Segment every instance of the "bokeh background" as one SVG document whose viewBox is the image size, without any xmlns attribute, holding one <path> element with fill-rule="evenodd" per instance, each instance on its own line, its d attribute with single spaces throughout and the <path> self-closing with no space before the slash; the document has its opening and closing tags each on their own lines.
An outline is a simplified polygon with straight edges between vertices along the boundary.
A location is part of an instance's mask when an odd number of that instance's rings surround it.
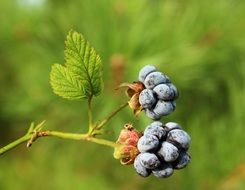
<svg viewBox="0 0 245 190">
<path fill-rule="evenodd" d="M 101 55 L 104 66 L 104 77 L 105 89 L 101 96 L 95 99 L 93 106 L 96 120 L 102 118 L 127 100 L 123 91 L 114 91 L 115 87 L 122 82 L 136 80 L 140 68 L 146 64 L 153 64 L 170 77 L 180 92 L 176 111 L 162 120 L 165 122 L 172 121 L 180 123 L 193 139 L 190 151 L 192 158 L 191 164 L 185 169 L 178 171 L 169 179 L 158 179 L 153 176 L 146 178 L 139 177 L 131 166 L 123 166 L 112 157 L 113 149 L 87 142 L 47 138 L 40 139 L 29 149 L 22 145 L 0 157 L 0 190 L 24 190 L 35 189 L 39 190 L 96 189 L 101 190 L 174 189 L 189 190 L 204 189 L 241 190 L 245 189 L 245 137 L 244 132 L 245 110 L 245 1 L 241 0 L 161 0 L 34 0 L 0 0 L 0 145 L 2 146 L 12 141 L 25 133 L 31 121 L 39 122 L 46 119 L 46 129 L 74 132 L 85 132 L 87 124 L 86 101 L 67 101 L 53 94 L 49 82 L 49 73 L 54 62 L 63 63 L 64 40 L 69 30 L 73 29 L 83 33 Z M 103 137 L 114 141 L 125 123 L 130 122 L 141 131 L 150 121 L 142 113 L 138 119 L 134 118 L 130 109 L 126 108 L 107 125 L 106 129 L 112 131 Z"/>
</svg>

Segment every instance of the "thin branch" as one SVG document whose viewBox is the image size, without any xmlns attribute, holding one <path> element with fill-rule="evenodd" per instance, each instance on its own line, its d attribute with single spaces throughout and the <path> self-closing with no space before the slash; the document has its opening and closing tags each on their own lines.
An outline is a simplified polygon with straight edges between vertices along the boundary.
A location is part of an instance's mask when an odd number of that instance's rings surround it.
<svg viewBox="0 0 245 190">
<path fill-rule="evenodd" d="M 0 155 L 1 155 L 12 149 L 21 144 L 27 141 L 31 138 L 31 134 L 27 134 L 22 137 L 3 147 L 0 149 Z"/>
<path fill-rule="evenodd" d="M 92 137 L 88 134 L 71 133 L 67 133 L 56 131 L 44 131 L 43 133 L 42 131 L 42 136 L 52 136 L 61 138 L 66 139 L 79 140 L 83 140 L 92 142 L 103 145 L 115 148 L 117 146 L 118 146 L 117 144 L 111 141 L 103 139 L 99 139 L 94 137 Z"/>
<path fill-rule="evenodd" d="M 41 137 L 44 137 L 51 136 L 65 139 L 78 140 L 83 140 L 92 142 L 103 145 L 108 146 L 114 148 L 119 145 L 111 141 L 103 139 L 99 139 L 94 137 L 90 137 L 88 134 L 70 133 L 55 131 L 33 131 L 30 133 L 28 133 L 22 137 L 16 140 L 0 149 L 0 155 L 1 155 L 8 151 L 25 142 L 27 142 L 27 147 L 30 147 L 34 141 Z"/>
<path fill-rule="evenodd" d="M 88 141 L 107 146 L 115 148 L 115 147 L 119 145 L 114 142 L 107 140 L 103 139 L 99 139 L 94 137 L 95 133 L 93 133 L 93 132 L 101 130 L 102 127 L 109 122 L 111 118 L 112 118 L 119 112 L 129 104 L 127 103 L 126 103 L 122 105 L 110 114 L 104 119 L 100 122 L 94 127 L 93 122 L 91 105 L 92 97 L 91 97 L 88 102 L 89 112 L 88 111 L 89 121 L 89 132 L 85 134 L 75 133 L 70 133 L 55 131 L 41 131 L 43 125 L 45 121 L 42 122 L 36 126 L 35 127 L 33 122 L 28 131 L 25 135 L 20 138 L 1 148 L 0 149 L 0 155 L 1 155 L 8 151 L 25 142 L 27 142 L 27 147 L 30 147 L 33 143 L 36 140 L 41 137 L 51 136 L 66 139 L 79 140 L 83 140 Z"/>
<path fill-rule="evenodd" d="M 97 125 L 96 130 L 100 130 L 103 126 L 109 122 L 111 118 L 112 118 L 119 112 L 127 106 L 128 106 L 128 102 L 122 105 L 114 111 L 104 119 Z"/>
</svg>

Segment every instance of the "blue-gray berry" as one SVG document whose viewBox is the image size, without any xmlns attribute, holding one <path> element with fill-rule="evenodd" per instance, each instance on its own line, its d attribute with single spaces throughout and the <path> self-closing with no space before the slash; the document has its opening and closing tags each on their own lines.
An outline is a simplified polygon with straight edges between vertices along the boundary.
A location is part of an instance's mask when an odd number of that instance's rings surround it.
<svg viewBox="0 0 245 190">
<path fill-rule="evenodd" d="M 159 121 L 155 121 L 153 122 L 149 125 L 153 126 L 157 125 L 156 126 L 164 127 L 164 126 L 163 122 Z"/>
<path fill-rule="evenodd" d="M 137 147 L 140 152 L 146 152 L 151 151 L 157 149 L 158 145 L 159 145 L 159 141 L 157 137 L 153 135 L 147 134 L 148 135 L 143 135 L 138 141 Z"/>
<path fill-rule="evenodd" d="M 171 100 L 173 100 L 175 97 L 175 90 L 174 92 L 175 88 L 174 90 L 173 87 L 168 84 L 160 84 L 156 86 L 155 86 L 153 90 L 156 94 L 158 99 L 161 99 L 166 101 Z"/>
<path fill-rule="evenodd" d="M 180 125 L 177 123 L 173 122 L 170 122 L 166 123 L 164 127 L 167 132 L 168 132 L 174 129 L 182 129 Z"/>
<path fill-rule="evenodd" d="M 159 178 L 165 178 L 170 177 L 173 173 L 174 171 L 172 166 L 171 165 L 171 164 L 164 162 L 162 162 L 160 166 L 153 170 L 152 171 L 153 175 Z"/>
<path fill-rule="evenodd" d="M 153 72 L 148 75 L 147 76 L 144 81 L 144 84 L 146 88 L 151 89 L 152 89 L 159 84 L 167 83 L 169 80 L 169 78 L 167 76 L 160 72 Z"/>
<path fill-rule="evenodd" d="M 152 90 L 148 89 L 143 89 L 145 90 L 142 90 L 139 96 L 139 101 L 140 105 L 144 108 L 150 108 L 156 103 L 156 99 L 154 95 L 154 92 Z"/>
<path fill-rule="evenodd" d="M 143 166 L 148 169 L 153 169 L 157 168 L 160 164 L 160 162 L 158 158 L 155 154 L 146 152 L 147 153 L 140 153 L 140 158 L 142 166 Z"/>
<path fill-rule="evenodd" d="M 173 162 L 173 165 L 174 169 L 181 169 L 187 166 L 189 163 L 191 159 L 190 155 L 186 152 L 181 152 L 177 160 Z"/>
<path fill-rule="evenodd" d="M 174 99 L 177 99 L 179 95 L 179 92 L 176 86 L 171 83 L 168 84 L 171 89 L 174 93 Z"/>
<path fill-rule="evenodd" d="M 161 116 L 156 114 L 153 110 L 149 109 L 145 109 L 146 116 L 152 119 L 153 120 L 157 120 L 161 118 Z"/>
<path fill-rule="evenodd" d="M 134 167 L 136 171 L 140 176 L 145 177 L 149 176 L 151 174 L 151 170 L 145 168 L 141 163 L 141 159 L 140 157 L 141 155 L 140 154 L 135 158 L 134 163 Z"/>
<path fill-rule="evenodd" d="M 144 131 L 144 135 L 153 135 L 157 137 L 159 138 L 157 139 L 161 139 L 166 135 L 166 131 L 163 127 L 161 122 L 157 121 L 155 122 L 154 122 L 147 126 Z M 161 125 L 160 125 L 156 123 L 161 123 Z"/>
<path fill-rule="evenodd" d="M 157 70 L 155 66 L 151 65 L 147 65 L 143 67 L 139 72 L 139 77 L 138 78 L 140 82 L 144 83 L 144 81 L 147 75 Z"/>
<path fill-rule="evenodd" d="M 153 108 L 153 112 L 157 115 L 161 116 L 165 116 L 169 114 L 175 110 L 175 106 L 176 106 L 174 101 L 168 101 L 158 100 L 158 101 L 154 109 Z"/>
<path fill-rule="evenodd" d="M 157 155 L 163 159 L 163 160 L 167 162 L 171 162 L 175 161 L 178 157 L 179 156 L 178 149 L 177 147 L 172 144 L 168 142 L 164 141 L 161 146 L 157 154 L 159 154 Z"/>
<path fill-rule="evenodd" d="M 180 129 L 174 129 L 170 131 L 167 136 L 167 141 L 172 142 L 176 144 L 182 148 L 187 150 L 189 147 L 191 139 L 189 135 L 184 131 Z"/>
</svg>

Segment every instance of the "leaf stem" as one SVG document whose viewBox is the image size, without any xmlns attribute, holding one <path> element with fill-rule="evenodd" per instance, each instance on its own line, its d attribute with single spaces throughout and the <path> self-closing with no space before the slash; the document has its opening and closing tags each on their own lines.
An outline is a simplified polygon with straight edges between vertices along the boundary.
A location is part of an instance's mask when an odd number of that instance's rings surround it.
<svg viewBox="0 0 245 190">
<path fill-rule="evenodd" d="M 88 112 L 89 126 L 89 131 L 92 131 L 93 129 L 93 121 L 92 106 L 92 96 L 93 98 L 92 94 L 88 99 Z"/>
</svg>

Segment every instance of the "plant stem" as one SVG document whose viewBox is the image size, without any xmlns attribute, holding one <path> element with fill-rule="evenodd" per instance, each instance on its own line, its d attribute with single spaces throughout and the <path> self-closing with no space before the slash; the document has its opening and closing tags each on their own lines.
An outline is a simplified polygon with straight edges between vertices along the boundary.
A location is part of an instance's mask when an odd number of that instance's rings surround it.
<svg viewBox="0 0 245 190">
<path fill-rule="evenodd" d="M 103 139 L 99 139 L 94 137 L 90 137 L 86 139 L 88 140 L 87 141 L 93 142 L 98 144 L 103 145 L 114 148 L 118 146 L 119 146 L 119 145 L 112 141 L 107 140 Z"/>
<path fill-rule="evenodd" d="M 10 150 L 16 147 L 16 146 L 21 144 L 27 141 L 31 138 L 31 134 L 27 134 L 22 137 L 3 147 L 0 149 L 0 155 L 1 155 Z"/>
<path fill-rule="evenodd" d="M 103 145 L 108 146 L 114 148 L 119 145 L 111 141 L 103 139 L 99 139 L 94 137 L 90 137 L 88 134 L 70 133 L 55 131 L 38 131 L 40 132 L 32 133 L 28 133 L 22 137 L 16 140 L 0 149 L 0 155 L 1 155 L 8 151 L 25 142 L 28 142 L 30 145 L 27 144 L 28 147 L 37 139 L 41 137 L 44 137 L 51 136 L 66 139 L 79 140 L 83 140 L 92 142 Z M 35 138 L 32 137 L 35 135 Z M 31 140 L 32 138 L 33 140 L 33 141 Z M 30 142 L 31 141 L 33 142 Z"/>
<path fill-rule="evenodd" d="M 123 104 L 109 115 L 98 124 L 96 128 L 98 130 L 100 130 L 105 124 L 109 122 L 109 120 L 113 117 L 119 112 L 127 106 L 128 106 L 128 101 L 127 103 Z"/>
<path fill-rule="evenodd" d="M 92 106 L 92 97 L 94 96 L 90 96 L 88 99 L 88 112 L 89 126 L 89 131 L 92 131 L 93 129 L 93 121 Z"/>
<path fill-rule="evenodd" d="M 66 139 L 79 140 L 83 140 L 92 142 L 103 145 L 111 147 L 113 147 L 113 148 L 117 146 L 117 144 L 111 141 L 103 139 L 99 139 L 94 137 L 90 137 L 89 134 L 70 133 L 65 133 L 57 131 L 44 131 L 44 136 L 52 136 Z"/>
<path fill-rule="evenodd" d="M 122 105 L 110 114 L 104 119 L 95 126 L 94 125 L 93 123 L 92 110 L 91 104 L 92 100 L 92 96 L 91 96 L 88 101 L 88 106 L 89 112 L 88 110 L 89 124 L 89 132 L 85 134 L 75 133 L 70 133 L 55 131 L 41 131 L 42 126 L 44 122 L 44 121 L 35 127 L 33 123 L 31 125 L 28 131 L 25 135 L 20 138 L 1 148 L 0 149 L 0 155 L 1 155 L 8 151 L 25 142 L 27 142 L 27 147 L 30 147 L 35 140 L 41 137 L 50 136 L 58 137 L 59 138 L 77 140 L 83 140 L 88 141 L 107 146 L 114 148 L 119 145 L 114 142 L 108 140 L 95 138 L 95 133 L 92 132 L 97 131 L 99 131 L 105 124 L 109 122 L 109 120 L 113 117 L 124 108 L 129 104 L 127 103 L 126 103 Z"/>
</svg>

